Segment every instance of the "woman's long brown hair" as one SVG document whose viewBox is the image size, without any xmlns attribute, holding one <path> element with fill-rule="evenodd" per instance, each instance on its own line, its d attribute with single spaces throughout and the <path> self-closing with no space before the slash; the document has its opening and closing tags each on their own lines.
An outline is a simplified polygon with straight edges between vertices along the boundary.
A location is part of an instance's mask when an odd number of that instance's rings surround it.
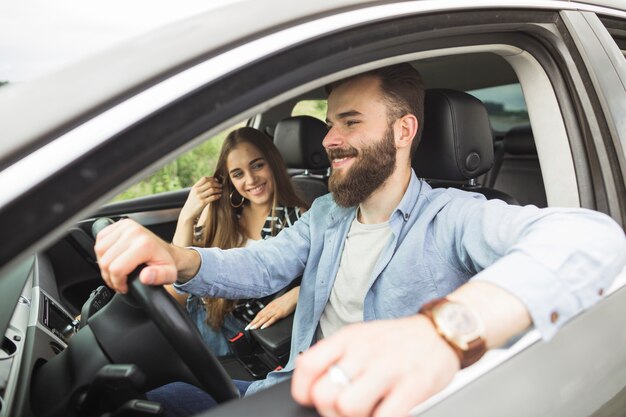
<svg viewBox="0 0 626 417">
<path fill-rule="evenodd" d="M 240 144 L 247 143 L 258 149 L 266 160 L 273 174 L 273 187 L 274 193 L 271 213 L 273 218 L 277 206 L 308 208 L 307 204 L 296 194 L 288 174 L 286 164 L 270 137 L 256 129 L 248 127 L 243 127 L 230 132 L 224 142 L 218 159 L 214 177 L 222 180 L 223 188 L 221 198 L 210 205 L 209 212 L 205 226 L 203 246 L 225 249 L 244 246 L 247 239 L 239 223 L 238 216 L 244 207 L 234 208 L 231 204 L 230 196 L 233 192 L 233 200 L 239 202 L 241 197 L 230 180 L 226 162 L 229 155 Z M 222 326 L 225 315 L 232 311 L 237 301 L 218 298 L 204 297 L 207 314 L 207 323 L 216 329 Z"/>
</svg>

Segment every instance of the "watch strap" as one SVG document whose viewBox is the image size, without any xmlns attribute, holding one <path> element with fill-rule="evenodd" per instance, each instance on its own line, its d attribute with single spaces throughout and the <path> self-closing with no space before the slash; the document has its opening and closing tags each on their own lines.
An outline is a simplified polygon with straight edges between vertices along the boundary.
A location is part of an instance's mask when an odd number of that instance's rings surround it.
<svg viewBox="0 0 626 417">
<path fill-rule="evenodd" d="M 467 350 L 463 351 L 463 355 L 461 355 L 461 369 L 468 367 L 476 362 L 485 354 L 486 350 L 486 345 L 485 340 L 481 337 L 479 337 L 469 342 Z"/>
</svg>

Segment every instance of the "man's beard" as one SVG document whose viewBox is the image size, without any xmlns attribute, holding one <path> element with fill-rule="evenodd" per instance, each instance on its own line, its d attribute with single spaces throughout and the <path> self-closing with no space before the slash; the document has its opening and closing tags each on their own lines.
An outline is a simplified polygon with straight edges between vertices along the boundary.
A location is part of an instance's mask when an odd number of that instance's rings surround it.
<svg viewBox="0 0 626 417">
<path fill-rule="evenodd" d="M 396 157 L 396 151 L 393 128 L 389 127 L 381 141 L 359 151 L 352 146 L 345 149 L 329 149 L 328 154 L 330 160 L 346 157 L 355 157 L 354 162 L 344 175 L 334 170 L 329 179 L 329 189 L 333 194 L 335 202 L 342 207 L 350 207 L 358 205 L 364 201 L 389 178 L 395 169 Z"/>
</svg>

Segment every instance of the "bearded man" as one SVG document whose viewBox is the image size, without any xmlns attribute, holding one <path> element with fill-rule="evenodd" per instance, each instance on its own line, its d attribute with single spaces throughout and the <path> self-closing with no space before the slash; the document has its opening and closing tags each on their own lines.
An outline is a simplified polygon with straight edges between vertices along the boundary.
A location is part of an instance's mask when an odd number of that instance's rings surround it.
<svg viewBox="0 0 626 417">
<path fill-rule="evenodd" d="M 238 299 L 263 297 L 284 287 L 297 276 L 303 275 L 294 321 L 290 360 L 283 370 L 270 373 L 265 380 L 237 385 L 246 395 L 293 376 L 292 394 L 299 403 L 314 406 L 322 416 L 405 416 L 413 406 L 445 387 L 460 368 L 473 364 L 488 348 L 500 345 L 532 324 L 548 339 L 562 324 L 598 299 L 598 288 L 606 288 L 624 264 L 625 242 L 623 231 L 607 216 L 584 209 L 539 209 L 535 207 L 516 207 L 459 190 L 433 189 L 415 176 L 410 161 L 419 141 L 425 94 L 419 74 L 407 63 L 355 75 L 330 87 L 327 118 L 329 130 L 323 142 L 332 164 L 328 195 L 318 199 L 296 224 L 272 239 L 244 249 L 185 249 L 168 245 L 135 223 L 125 220 L 108 227 L 98 236 L 96 250 L 103 279 L 116 291 L 127 292 L 126 276 L 143 262 L 147 266 L 139 276 L 144 284 L 176 283 L 177 289 L 196 295 Z M 169 408 L 168 396 L 209 408 L 210 402 L 178 385 L 161 397 Z M 440 328 L 443 319 L 461 339 L 470 335 L 464 346 Z M 575 268 L 554 260 L 576 259 Z"/>
</svg>

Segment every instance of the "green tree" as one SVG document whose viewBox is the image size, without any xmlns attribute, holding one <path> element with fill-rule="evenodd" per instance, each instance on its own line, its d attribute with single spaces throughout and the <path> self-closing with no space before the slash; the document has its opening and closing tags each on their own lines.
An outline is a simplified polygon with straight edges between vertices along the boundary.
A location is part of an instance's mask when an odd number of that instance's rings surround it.
<svg viewBox="0 0 626 417">
<path fill-rule="evenodd" d="M 229 129 L 205 141 L 199 146 L 184 154 L 143 180 L 116 196 L 111 202 L 121 201 L 180 189 L 192 186 L 197 180 L 203 176 L 209 176 L 213 175 L 221 147 L 226 136 L 232 129 Z M 244 125 L 242 124 L 233 127 L 233 129 Z"/>
<path fill-rule="evenodd" d="M 327 107 L 327 100 L 306 100 L 298 102 L 294 107 L 292 111 L 292 116 L 308 115 L 319 119 L 325 121 L 326 117 Z"/>
</svg>

